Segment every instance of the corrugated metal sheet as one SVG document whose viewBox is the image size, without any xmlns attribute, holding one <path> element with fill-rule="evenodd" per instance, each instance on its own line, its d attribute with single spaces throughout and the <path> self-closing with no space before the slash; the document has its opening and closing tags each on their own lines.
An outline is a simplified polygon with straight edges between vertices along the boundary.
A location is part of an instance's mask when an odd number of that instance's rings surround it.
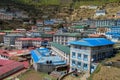
<svg viewBox="0 0 120 80">
<path fill-rule="evenodd" d="M 1 79 L 16 72 L 24 68 L 24 65 L 22 63 L 13 61 L 11 60 L 0 60 L 0 66 L 2 63 L 2 66 L 0 68 L 0 79 Z"/>
<path fill-rule="evenodd" d="M 107 39 L 103 38 L 83 38 L 83 39 L 76 41 L 69 42 L 69 44 L 78 45 L 84 46 L 88 46 L 92 47 L 99 46 L 110 45 L 115 44 L 115 43 Z"/>
</svg>

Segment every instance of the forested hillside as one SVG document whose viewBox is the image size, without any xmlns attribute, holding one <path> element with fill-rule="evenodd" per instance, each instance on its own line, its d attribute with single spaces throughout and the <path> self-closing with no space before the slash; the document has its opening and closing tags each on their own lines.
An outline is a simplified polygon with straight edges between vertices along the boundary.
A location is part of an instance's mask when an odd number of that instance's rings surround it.
<svg viewBox="0 0 120 80">
<path fill-rule="evenodd" d="M 116 2 L 120 1 L 120 0 L 11 0 L 13 1 L 23 3 L 37 5 L 63 5 L 69 3 L 67 4 L 72 3 L 74 3 L 75 6 L 84 5 L 90 5 L 88 4 L 95 5 L 100 5 L 105 3 Z"/>
</svg>

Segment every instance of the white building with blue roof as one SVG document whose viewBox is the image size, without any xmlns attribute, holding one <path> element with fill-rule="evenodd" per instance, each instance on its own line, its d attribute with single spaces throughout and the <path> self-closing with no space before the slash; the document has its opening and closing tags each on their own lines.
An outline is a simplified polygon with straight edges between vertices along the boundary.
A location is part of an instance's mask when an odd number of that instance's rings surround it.
<svg viewBox="0 0 120 80">
<path fill-rule="evenodd" d="M 83 39 L 75 41 L 69 42 L 70 46 L 70 71 L 76 70 L 77 69 L 79 71 L 85 71 L 91 73 L 94 71 L 97 66 L 97 65 L 96 61 L 97 62 L 113 55 L 113 48 L 114 42 L 111 41 L 107 39 L 103 38 L 83 38 Z"/>
</svg>

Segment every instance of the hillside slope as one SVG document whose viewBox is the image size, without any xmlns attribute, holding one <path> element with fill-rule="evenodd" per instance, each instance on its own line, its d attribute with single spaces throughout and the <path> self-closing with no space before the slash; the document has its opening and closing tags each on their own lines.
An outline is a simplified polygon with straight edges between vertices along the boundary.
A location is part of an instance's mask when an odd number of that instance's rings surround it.
<svg viewBox="0 0 120 80">
<path fill-rule="evenodd" d="M 110 59 L 106 61 L 106 63 L 111 62 L 115 62 L 116 64 L 116 61 L 118 65 L 114 66 L 116 65 L 112 66 L 105 66 L 104 64 L 100 64 L 96 71 L 94 72 L 88 80 L 120 80 L 120 67 L 117 66 L 120 66 L 120 53 L 118 53 L 115 57 L 111 58 Z"/>
</svg>

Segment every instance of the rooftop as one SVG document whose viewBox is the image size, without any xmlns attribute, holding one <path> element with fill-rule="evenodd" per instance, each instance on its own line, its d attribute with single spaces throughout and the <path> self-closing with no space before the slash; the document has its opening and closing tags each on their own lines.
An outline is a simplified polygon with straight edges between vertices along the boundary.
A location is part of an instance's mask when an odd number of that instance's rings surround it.
<svg viewBox="0 0 120 80">
<path fill-rule="evenodd" d="M 75 25 L 77 26 L 72 26 L 72 28 L 79 29 L 83 29 L 85 27 L 81 25 Z"/>
<path fill-rule="evenodd" d="M 96 13 L 105 13 L 105 10 L 97 10 Z"/>
<path fill-rule="evenodd" d="M 52 34 L 41 34 L 41 37 L 44 38 L 52 38 Z"/>
<path fill-rule="evenodd" d="M 5 35 L 7 33 L 1 32 L 0 31 L 0 35 Z"/>
<path fill-rule="evenodd" d="M 52 41 L 51 45 L 60 50 L 67 54 L 70 54 L 70 48 L 66 46 L 53 42 Z"/>
<path fill-rule="evenodd" d="M 23 36 L 25 35 L 19 34 L 14 34 L 16 33 L 12 34 L 8 34 L 5 36 Z"/>
<path fill-rule="evenodd" d="M 21 63 L 20 62 L 17 62 L 12 60 L 2 60 L 2 59 L 0 59 L 0 65 L 2 65 L 0 66 L 0 79 L 14 73 L 14 72 L 16 72 L 24 68 L 24 65 Z M 13 70 L 17 69 L 16 71 Z M 14 72 L 11 72 L 11 71 L 14 71 Z M 6 74 L 6 73 L 9 73 L 9 74 Z M 17 68 L 18 68 L 18 69 Z M 6 74 L 6 75 L 5 75 Z M 4 75 L 4 76 L 3 76 Z"/>
<path fill-rule="evenodd" d="M 77 37 L 82 35 L 79 33 L 58 33 L 54 35 L 60 36 L 64 36 L 73 37 Z"/>
<path fill-rule="evenodd" d="M 14 56 L 20 55 L 29 54 L 29 50 L 28 49 L 24 50 L 10 50 L 12 51 L 4 50 L 0 49 L 0 55 L 4 55 L 9 57 Z"/>
<path fill-rule="evenodd" d="M 0 30 L 2 32 L 12 32 L 14 30 Z"/>
<path fill-rule="evenodd" d="M 34 41 L 42 41 L 44 39 L 40 38 L 19 38 L 16 40 L 27 41 L 29 40 Z"/>
<path fill-rule="evenodd" d="M 91 47 L 100 46 L 111 45 L 115 44 L 115 43 L 107 39 L 103 38 L 83 38 L 83 39 L 76 41 L 72 41 L 68 43 L 74 45 L 87 46 Z"/>
<path fill-rule="evenodd" d="M 67 63 L 58 56 L 53 56 L 50 54 L 51 52 L 49 49 L 45 48 L 39 48 L 35 50 L 33 50 L 32 49 L 31 54 L 33 61 L 36 63 L 45 64 L 48 62 L 46 61 L 51 61 L 52 63 L 50 64 L 54 65 L 58 65 L 65 64 Z"/>
<path fill-rule="evenodd" d="M 92 37 L 96 38 L 95 37 L 97 38 L 98 37 L 105 37 L 105 35 L 99 34 L 90 34 L 87 36 Z"/>
</svg>

